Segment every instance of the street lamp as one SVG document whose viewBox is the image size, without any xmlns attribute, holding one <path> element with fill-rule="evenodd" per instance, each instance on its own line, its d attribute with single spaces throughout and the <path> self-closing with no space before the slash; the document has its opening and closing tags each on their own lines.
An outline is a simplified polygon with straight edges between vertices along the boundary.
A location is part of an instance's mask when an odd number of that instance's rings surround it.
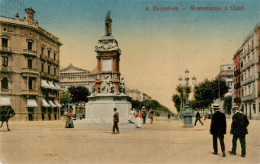
<svg viewBox="0 0 260 164">
<path fill-rule="evenodd" d="M 186 94 L 185 107 L 182 109 L 184 109 L 181 114 L 182 114 L 182 115 L 184 119 L 184 127 L 193 127 L 193 124 L 192 119 L 193 113 L 191 109 L 190 111 L 189 104 L 189 97 L 187 93 L 188 88 L 189 84 L 189 71 L 187 68 L 185 71 L 185 88 Z M 196 78 L 195 76 L 192 78 L 192 82 L 194 86 L 196 83 Z M 182 79 L 181 76 L 178 80 L 180 85 L 182 85 Z"/>
<path fill-rule="evenodd" d="M 178 80 L 179 81 L 179 85 L 182 85 L 182 82 L 183 78 L 182 80 L 181 75 Z"/>
<path fill-rule="evenodd" d="M 192 81 L 192 82 L 195 87 L 196 83 L 196 78 L 197 77 L 193 76 Z"/>
</svg>

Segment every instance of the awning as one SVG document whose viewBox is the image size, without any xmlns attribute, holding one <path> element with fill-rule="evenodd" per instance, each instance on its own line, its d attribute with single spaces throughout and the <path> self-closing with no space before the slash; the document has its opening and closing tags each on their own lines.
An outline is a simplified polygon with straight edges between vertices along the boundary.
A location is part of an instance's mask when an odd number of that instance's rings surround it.
<svg viewBox="0 0 260 164">
<path fill-rule="evenodd" d="M 27 107 L 38 107 L 38 105 L 35 100 L 36 99 L 27 99 Z"/>
<path fill-rule="evenodd" d="M 54 101 L 57 107 L 62 107 L 60 103 L 59 102 L 55 100 L 56 101 Z"/>
<path fill-rule="evenodd" d="M 41 82 L 41 87 L 44 88 L 50 88 L 49 83 L 48 85 L 47 81 L 42 79 Z"/>
<path fill-rule="evenodd" d="M 52 81 L 47 82 L 49 83 L 50 89 L 57 90 L 57 89 L 54 85 Z"/>
<path fill-rule="evenodd" d="M 59 84 L 58 83 L 54 83 L 54 84 L 57 89 L 57 90 L 61 90 L 61 88 Z"/>
<path fill-rule="evenodd" d="M 10 97 L 2 96 L 0 96 L 0 106 L 11 106 L 11 104 Z"/>
<path fill-rule="evenodd" d="M 50 100 L 48 101 L 51 107 L 55 107 L 57 106 L 53 103 L 54 102 Z"/>
<path fill-rule="evenodd" d="M 42 106 L 45 107 L 50 107 L 50 106 L 45 99 L 42 99 Z"/>
</svg>

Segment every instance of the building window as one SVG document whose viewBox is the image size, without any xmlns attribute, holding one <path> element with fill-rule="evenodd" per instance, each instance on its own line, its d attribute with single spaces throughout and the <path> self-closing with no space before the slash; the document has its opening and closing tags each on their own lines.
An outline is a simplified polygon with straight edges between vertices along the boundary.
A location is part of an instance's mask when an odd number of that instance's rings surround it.
<svg viewBox="0 0 260 164">
<path fill-rule="evenodd" d="M 4 38 L 2 38 L 2 47 L 8 47 L 8 39 Z"/>
<path fill-rule="evenodd" d="M 8 89 L 8 81 L 7 77 L 4 77 L 1 81 L 1 89 Z"/>
<path fill-rule="evenodd" d="M 33 78 L 31 76 L 29 79 L 28 86 L 29 90 L 32 90 L 33 89 L 32 85 L 33 87 L 32 83 L 33 85 Z"/>
<path fill-rule="evenodd" d="M 32 59 L 28 59 L 28 68 L 31 69 L 32 67 Z"/>
<path fill-rule="evenodd" d="M 41 72 L 44 72 L 44 63 L 41 63 Z"/>
<path fill-rule="evenodd" d="M 8 66 L 8 57 L 6 56 L 2 56 L 2 65 L 6 67 Z"/>
<path fill-rule="evenodd" d="M 54 53 L 54 60 L 56 60 L 56 53 Z"/>
<path fill-rule="evenodd" d="M 45 54 L 44 53 L 44 47 L 41 47 L 41 55 Z"/>
<path fill-rule="evenodd" d="M 49 49 L 48 51 L 48 58 L 50 58 L 50 55 L 51 51 Z"/>
<path fill-rule="evenodd" d="M 48 74 L 50 74 L 50 65 L 48 65 Z"/>
<path fill-rule="evenodd" d="M 56 68 L 54 68 L 54 75 L 56 75 Z"/>
<path fill-rule="evenodd" d="M 32 42 L 28 42 L 28 50 L 32 50 Z"/>
</svg>

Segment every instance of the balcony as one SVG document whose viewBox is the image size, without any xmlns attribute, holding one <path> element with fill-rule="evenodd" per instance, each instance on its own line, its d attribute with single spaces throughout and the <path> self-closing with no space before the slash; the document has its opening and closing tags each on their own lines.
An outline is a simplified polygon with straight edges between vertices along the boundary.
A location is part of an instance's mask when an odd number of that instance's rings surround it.
<svg viewBox="0 0 260 164">
<path fill-rule="evenodd" d="M 5 73 L 12 72 L 12 68 L 9 66 L 5 67 L 7 66 L 3 66 L 1 67 L 0 68 L 1 72 Z"/>
<path fill-rule="evenodd" d="M 22 90 L 21 95 L 38 95 L 38 93 L 39 95 L 38 90 L 34 89 L 25 89 L 27 90 Z"/>
<path fill-rule="evenodd" d="M 11 47 L 5 47 L 1 46 L 0 48 L 0 52 L 11 53 Z"/>
<path fill-rule="evenodd" d="M 251 76 L 242 81 L 241 80 L 241 84 L 242 86 L 251 82 L 255 81 L 255 76 L 253 76 L 255 75 Z"/>
<path fill-rule="evenodd" d="M 245 63 L 244 64 L 242 68 L 241 67 L 241 72 L 248 68 L 249 67 L 255 64 L 255 61 L 252 59 L 249 60 Z"/>
<path fill-rule="evenodd" d="M 21 74 L 22 73 L 34 74 L 38 75 L 39 73 L 37 69 L 33 68 L 22 68 Z"/>
<path fill-rule="evenodd" d="M 41 76 L 45 78 L 57 80 L 59 80 L 59 76 L 50 74 L 43 72 L 41 72 L 40 75 Z"/>
<path fill-rule="evenodd" d="M 59 65 L 59 61 L 58 60 L 54 60 L 53 63 L 53 64 L 58 65 Z"/>
<path fill-rule="evenodd" d="M 52 92 L 49 92 L 48 96 L 51 98 L 56 98 L 57 96 L 57 94 Z"/>
<path fill-rule="evenodd" d="M 241 101 L 249 101 L 254 99 L 257 98 L 252 95 L 254 94 L 252 94 L 245 96 L 241 97 Z"/>
<path fill-rule="evenodd" d="M 47 56 L 46 56 L 42 54 L 40 55 L 40 59 L 47 61 L 48 60 Z"/>
<path fill-rule="evenodd" d="M 29 56 L 36 57 L 37 53 L 36 51 L 28 49 L 23 49 L 22 55 L 23 54 L 27 56 Z"/>
<path fill-rule="evenodd" d="M 10 89 L 0 89 L 0 94 L 8 94 L 12 92 L 12 90 Z"/>
<path fill-rule="evenodd" d="M 251 45 L 250 47 L 251 51 L 254 51 L 254 45 Z"/>
</svg>

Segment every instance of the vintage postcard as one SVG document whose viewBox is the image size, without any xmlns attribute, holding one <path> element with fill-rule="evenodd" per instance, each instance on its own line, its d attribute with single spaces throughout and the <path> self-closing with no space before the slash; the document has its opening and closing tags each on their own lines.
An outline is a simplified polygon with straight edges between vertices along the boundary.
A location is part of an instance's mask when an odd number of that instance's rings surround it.
<svg viewBox="0 0 260 164">
<path fill-rule="evenodd" d="M 1 122 L 0 137 L 0 164 L 37 163 L 157 163 L 260 163 L 260 64 L 260 13 L 258 0 L 0 0 L 0 118 Z"/>
</svg>

